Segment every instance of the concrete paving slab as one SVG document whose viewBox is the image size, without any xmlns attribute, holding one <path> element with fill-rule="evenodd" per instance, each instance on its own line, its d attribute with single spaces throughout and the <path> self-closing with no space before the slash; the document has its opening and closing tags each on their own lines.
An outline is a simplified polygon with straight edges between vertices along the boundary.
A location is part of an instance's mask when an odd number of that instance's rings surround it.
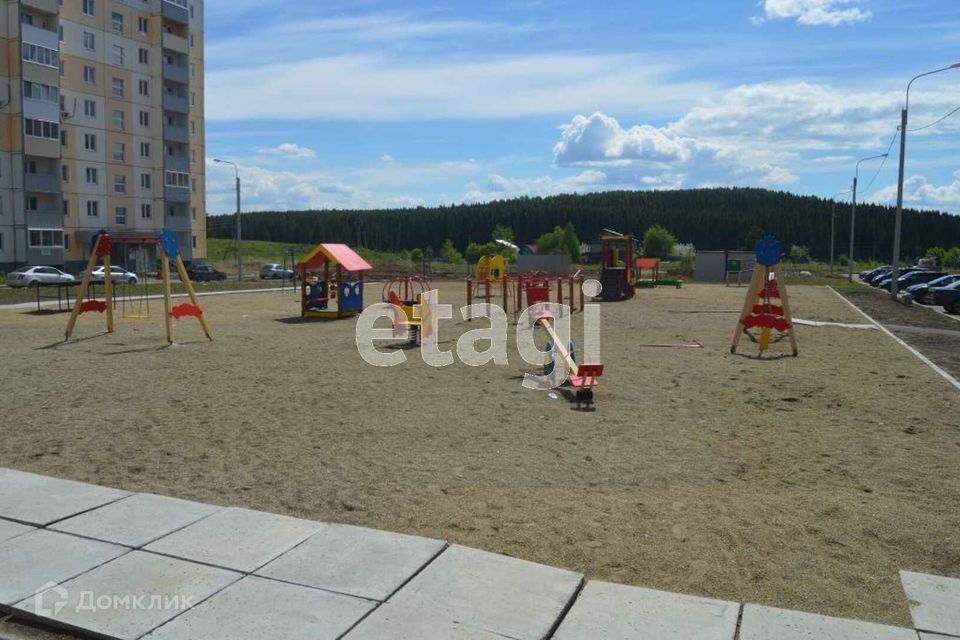
<svg viewBox="0 0 960 640">
<path fill-rule="evenodd" d="M 902 585 L 908 598 L 913 622 L 916 629 L 926 631 L 956 636 L 960 636 L 960 579 L 905 571 L 900 571 Z"/>
<path fill-rule="evenodd" d="M 748 604 L 744 607 L 739 640 L 918 640 L 916 631 L 861 621 L 836 618 L 819 615 L 752 604 Z"/>
<path fill-rule="evenodd" d="M 62 479 L 47 477 L 0 467 L 0 517 L 31 525 L 44 526 L 128 496 L 130 492 Z"/>
<path fill-rule="evenodd" d="M 135 640 L 193 607 L 240 578 L 243 574 L 140 551 L 133 551 L 61 585 L 58 590 L 44 593 L 40 602 L 33 596 L 15 605 L 15 614 L 71 631 L 113 639 Z"/>
<path fill-rule="evenodd" d="M 948 636 L 932 633 L 924 632 L 920 631 L 922 632 L 918 632 L 919 640 L 956 640 L 956 636 Z"/>
<path fill-rule="evenodd" d="M 343 640 L 405 640 L 409 639 L 424 640 L 505 640 L 505 636 L 480 629 L 468 626 L 443 614 L 420 608 L 412 608 L 387 601 L 359 623 L 356 628 L 345 636 Z"/>
<path fill-rule="evenodd" d="M 324 524 L 320 531 L 298 546 L 257 571 L 258 575 L 294 583 L 382 601 L 399 588 L 446 546 L 444 541 L 358 527 L 334 524 Z"/>
<path fill-rule="evenodd" d="M 211 598 L 148 635 L 145 640 L 261 640 L 269 638 L 288 640 L 336 640 L 376 606 L 375 602 L 358 598 L 252 576 L 248 576 L 228 587 Z"/>
<path fill-rule="evenodd" d="M 543 638 L 548 634 L 579 588 L 583 577 L 577 573 L 456 545 L 448 548 L 391 598 L 391 602 L 409 609 L 428 611 L 448 621 L 458 621 L 465 626 L 521 640 Z"/>
<path fill-rule="evenodd" d="M 109 561 L 130 551 L 124 547 L 43 530 L 35 530 L 0 543 L 0 605 L 9 606 L 35 594 L 39 590 L 44 590 L 56 583 L 61 583 Z"/>
<path fill-rule="evenodd" d="M 321 529 L 321 523 L 279 515 L 237 508 L 228 508 L 148 545 L 143 549 L 150 551 L 247 573 L 253 572 L 292 548 Z"/>
<path fill-rule="evenodd" d="M 57 523 L 49 527 L 51 529 L 132 547 L 138 548 L 195 522 L 222 509 L 221 507 L 151 494 L 139 493 Z"/>
<path fill-rule="evenodd" d="M 4 541 L 31 531 L 35 531 L 35 527 L 33 527 L 12 521 L 0 519 L 0 542 Z"/>
<path fill-rule="evenodd" d="M 672 640 L 682 638 L 686 640 L 733 640 L 741 604 L 591 580 L 583 589 L 554 636 L 555 640 Z"/>
</svg>

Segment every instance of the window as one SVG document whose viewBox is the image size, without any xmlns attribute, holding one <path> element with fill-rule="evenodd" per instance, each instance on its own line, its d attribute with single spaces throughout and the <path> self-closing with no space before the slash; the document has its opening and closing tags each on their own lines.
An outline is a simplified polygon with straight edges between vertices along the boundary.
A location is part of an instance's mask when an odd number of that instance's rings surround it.
<svg viewBox="0 0 960 640">
<path fill-rule="evenodd" d="M 96 103 L 94 100 L 86 99 L 84 101 L 84 115 L 88 117 L 96 117 Z"/>
<path fill-rule="evenodd" d="M 151 208 L 151 204 L 141 204 L 141 218 L 148 219 L 152 217 Z"/>
<path fill-rule="evenodd" d="M 37 174 L 37 164 L 35 160 L 29 160 L 24 162 L 25 169 L 25 173 L 30 174 Z"/>
<path fill-rule="evenodd" d="M 83 78 L 84 82 L 91 84 L 96 84 L 96 79 L 95 68 L 90 66 L 83 66 Z"/>
<path fill-rule="evenodd" d="M 195 92 L 190 92 L 190 107 L 195 106 Z"/>
<path fill-rule="evenodd" d="M 121 175 L 115 175 L 114 189 L 115 193 L 120 194 L 126 194 L 126 180 L 125 176 Z"/>
<path fill-rule="evenodd" d="M 124 81 L 119 78 L 112 78 L 112 92 L 115 97 L 124 97 Z"/>
<path fill-rule="evenodd" d="M 32 248 L 63 248 L 63 231 L 59 229 L 29 229 L 29 246 Z"/>
<path fill-rule="evenodd" d="M 150 190 L 152 187 L 151 180 L 152 182 L 152 177 L 150 173 L 141 173 L 141 188 L 145 190 Z"/>
<path fill-rule="evenodd" d="M 29 14 L 22 14 L 21 19 L 21 23 L 29 25 L 33 25 L 33 16 Z"/>
<path fill-rule="evenodd" d="M 196 249 L 197 245 L 196 239 L 196 235 L 193 235 L 192 238 L 192 248 L 195 249 Z"/>
<path fill-rule="evenodd" d="M 117 66 L 123 66 L 124 62 L 124 51 L 122 46 L 118 45 L 112 45 L 112 63 Z"/>
<path fill-rule="evenodd" d="M 142 79 L 138 81 L 138 91 L 139 95 L 144 96 L 149 96 L 149 81 Z"/>
<path fill-rule="evenodd" d="M 86 182 L 89 184 L 98 184 L 98 168 L 88 167 L 86 170 Z"/>
<path fill-rule="evenodd" d="M 36 196 L 27 196 L 25 199 L 25 209 L 28 211 L 37 211 L 38 207 L 38 200 Z"/>
<path fill-rule="evenodd" d="M 143 48 L 139 48 L 138 53 L 138 57 L 139 63 L 145 65 L 149 64 L 149 54 L 148 49 Z"/>
<path fill-rule="evenodd" d="M 191 179 L 191 191 L 196 194 L 197 186 L 197 180 L 195 179 Z"/>
<path fill-rule="evenodd" d="M 59 41 L 64 43 L 64 29 L 62 25 L 58 27 Z"/>
<path fill-rule="evenodd" d="M 4 234 L 0 233 L 0 252 L 3 252 L 3 235 Z"/>
<path fill-rule="evenodd" d="M 70 216 L 69 215 L 69 200 L 65 199 L 62 201 L 62 205 L 63 215 L 66 217 Z"/>
<path fill-rule="evenodd" d="M 86 201 L 86 213 L 87 217 L 99 217 L 99 202 L 95 201 Z"/>
<path fill-rule="evenodd" d="M 24 119 L 25 135 L 35 137 L 57 140 L 60 138 L 59 123 L 49 121 L 26 118 Z"/>
<path fill-rule="evenodd" d="M 113 154 L 113 158 L 115 161 L 122 162 L 125 160 L 125 143 L 114 143 Z"/>
<path fill-rule="evenodd" d="M 143 17 L 138 17 L 138 31 L 142 34 L 148 34 L 148 22 L 147 18 Z"/>
<path fill-rule="evenodd" d="M 115 207 L 115 224 L 120 225 L 126 225 L 126 221 L 127 211 L 126 207 Z"/>
<path fill-rule="evenodd" d="M 146 142 L 140 142 L 140 156 L 143 158 L 150 158 L 150 144 Z"/>
<path fill-rule="evenodd" d="M 61 167 L 62 181 L 66 183 L 70 182 L 69 181 L 69 166 L 67 165 L 62 165 Z"/>
<path fill-rule="evenodd" d="M 63 238 L 63 246 L 64 250 L 68 250 L 69 248 L 69 234 L 65 232 L 64 231 Z"/>
<path fill-rule="evenodd" d="M 61 144 L 62 148 L 67 146 L 67 133 L 64 127 L 61 127 Z"/>
<path fill-rule="evenodd" d="M 192 220 L 196 220 L 197 218 L 197 209 L 196 207 L 192 207 L 191 210 L 191 214 Z"/>
<path fill-rule="evenodd" d="M 37 45 L 24 42 L 22 44 L 22 59 L 25 61 L 52 67 L 59 67 L 60 62 L 58 51 Z"/>
<path fill-rule="evenodd" d="M 170 187 L 189 188 L 190 184 L 190 178 L 189 174 L 185 173 L 170 171 L 165 171 L 165 185 Z"/>
<path fill-rule="evenodd" d="M 38 100 L 53 103 L 59 103 L 61 99 L 59 88 L 40 83 L 36 83 L 28 81 L 24 81 L 23 85 L 24 97 L 30 99 Z"/>
<path fill-rule="evenodd" d="M 94 0 L 82 0 L 82 12 L 86 15 L 91 16 L 95 15 L 94 8 Z"/>
<path fill-rule="evenodd" d="M 139 111 L 139 121 L 141 126 L 146 127 L 150 127 L 149 118 L 149 112 L 145 111 Z"/>
<path fill-rule="evenodd" d="M 191 148 L 190 153 L 190 160 L 191 164 L 195 164 L 196 162 L 196 150 L 195 148 Z"/>
<path fill-rule="evenodd" d="M 190 123 L 190 134 L 191 136 L 195 135 L 196 131 L 195 121 L 191 120 Z"/>
<path fill-rule="evenodd" d="M 83 49 L 90 51 L 95 51 L 95 34 L 88 32 L 83 32 Z"/>
<path fill-rule="evenodd" d="M 84 149 L 88 151 L 97 151 L 97 139 L 96 134 L 84 134 Z"/>
<path fill-rule="evenodd" d="M 111 12 L 111 24 L 112 28 L 115 32 L 122 33 L 123 29 L 123 23 L 124 19 L 123 15 L 117 12 Z"/>
<path fill-rule="evenodd" d="M 124 111 L 120 110 L 114 110 L 112 116 L 113 125 L 115 129 L 122 130 L 125 128 L 125 116 Z"/>
</svg>

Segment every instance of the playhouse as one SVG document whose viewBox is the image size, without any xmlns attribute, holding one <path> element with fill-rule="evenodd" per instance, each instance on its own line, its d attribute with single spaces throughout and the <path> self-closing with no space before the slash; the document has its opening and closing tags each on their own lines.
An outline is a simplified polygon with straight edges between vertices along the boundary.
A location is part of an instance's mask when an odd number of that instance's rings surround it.
<svg viewBox="0 0 960 640">
<path fill-rule="evenodd" d="M 321 243 L 314 248 L 295 265 L 296 274 L 300 281 L 301 293 L 301 317 L 308 318 L 338 319 L 361 314 L 363 307 L 363 296 L 364 290 L 363 273 L 373 268 L 365 260 L 345 244 Z"/>
</svg>

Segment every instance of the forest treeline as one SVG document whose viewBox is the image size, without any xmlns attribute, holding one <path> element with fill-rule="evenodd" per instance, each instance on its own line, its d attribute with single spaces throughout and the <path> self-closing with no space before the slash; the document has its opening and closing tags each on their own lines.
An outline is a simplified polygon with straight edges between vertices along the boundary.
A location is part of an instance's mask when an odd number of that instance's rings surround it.
<svg viewBox="0 0 960 640">
<path fill-rule="evenodd" d="M 397 251 L 416 248 L 438 250 L 448 238 L 461 251 L 471 242 L 488 242 L 496 225 L 510 226 L 518 244 L 533 244 L 544 233 L 571 222 L 582 240 L 593 238 L 605 228 L 641 237 L 654 223 L 666 227 L 681 243 L 692 243 L 699 251 L 747 248 L 760 232 L 773 233 L 787 245 L 806 246 L 814 258 L 828 259 L 830 250 L 831 216 L 835 203 L 836 219 L 835 253 L 838 257 L 849 252 L 850 203 L 755 188 L 714 188 L 670 191 L 619 191 L 590 194 L 529 197 L 478 204 L 382 210 L 336 210 L 245 213 L 242 217 L 243 238 L 303 245 L 324 242 L 342 242 L 379 251 Z M 903 219 L 902 256 L 922 256 L 932 246 L 960 246 L 960 216 L 940 212 L 905 210 Z M 895 208 L 861 203 L 856 210 L 856 258 L 886 260 L 891 256 Z M 233 215 L 211 217 L 207 226 L 210 237 L 233 238 Z"/>
</svg>

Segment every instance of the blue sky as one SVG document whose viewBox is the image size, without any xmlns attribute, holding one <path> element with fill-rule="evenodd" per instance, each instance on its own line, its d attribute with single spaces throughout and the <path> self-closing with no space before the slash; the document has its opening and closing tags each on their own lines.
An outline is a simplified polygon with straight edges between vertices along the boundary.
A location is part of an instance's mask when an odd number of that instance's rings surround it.
<svg viewBox="0 0 960 640">
<path fill-rule="evenodd" d="M 232 170 L 209 162 L 214 156 L 237 161 L 244 183 L 244 210 L 430 205 L 622 188 L 645 189 L 748 185 L 826 196 L 848 189 L 857 159 L 886 152 L 895 135 L 907 80 L 916 74 L 960 61 L 960 4 L 955 0 L 611 0 L 602 2 L 537 0 L 398 2 L 375 0 L 208 0 L 206 10 L 206 89 L 208 205 L 211 214 L 232 211 Z M 960 113 L 938 125 L 908 134 L 906 203 L 960 213 Z M 910 129 L 923 127 L 960 106 L 960 69 L 919 80 L 911 92 Z M 861 165 L 861 201 L 892 202 L 895 198 L 897 145 L 885 165 L 875 160 Z"/>
</svg>

